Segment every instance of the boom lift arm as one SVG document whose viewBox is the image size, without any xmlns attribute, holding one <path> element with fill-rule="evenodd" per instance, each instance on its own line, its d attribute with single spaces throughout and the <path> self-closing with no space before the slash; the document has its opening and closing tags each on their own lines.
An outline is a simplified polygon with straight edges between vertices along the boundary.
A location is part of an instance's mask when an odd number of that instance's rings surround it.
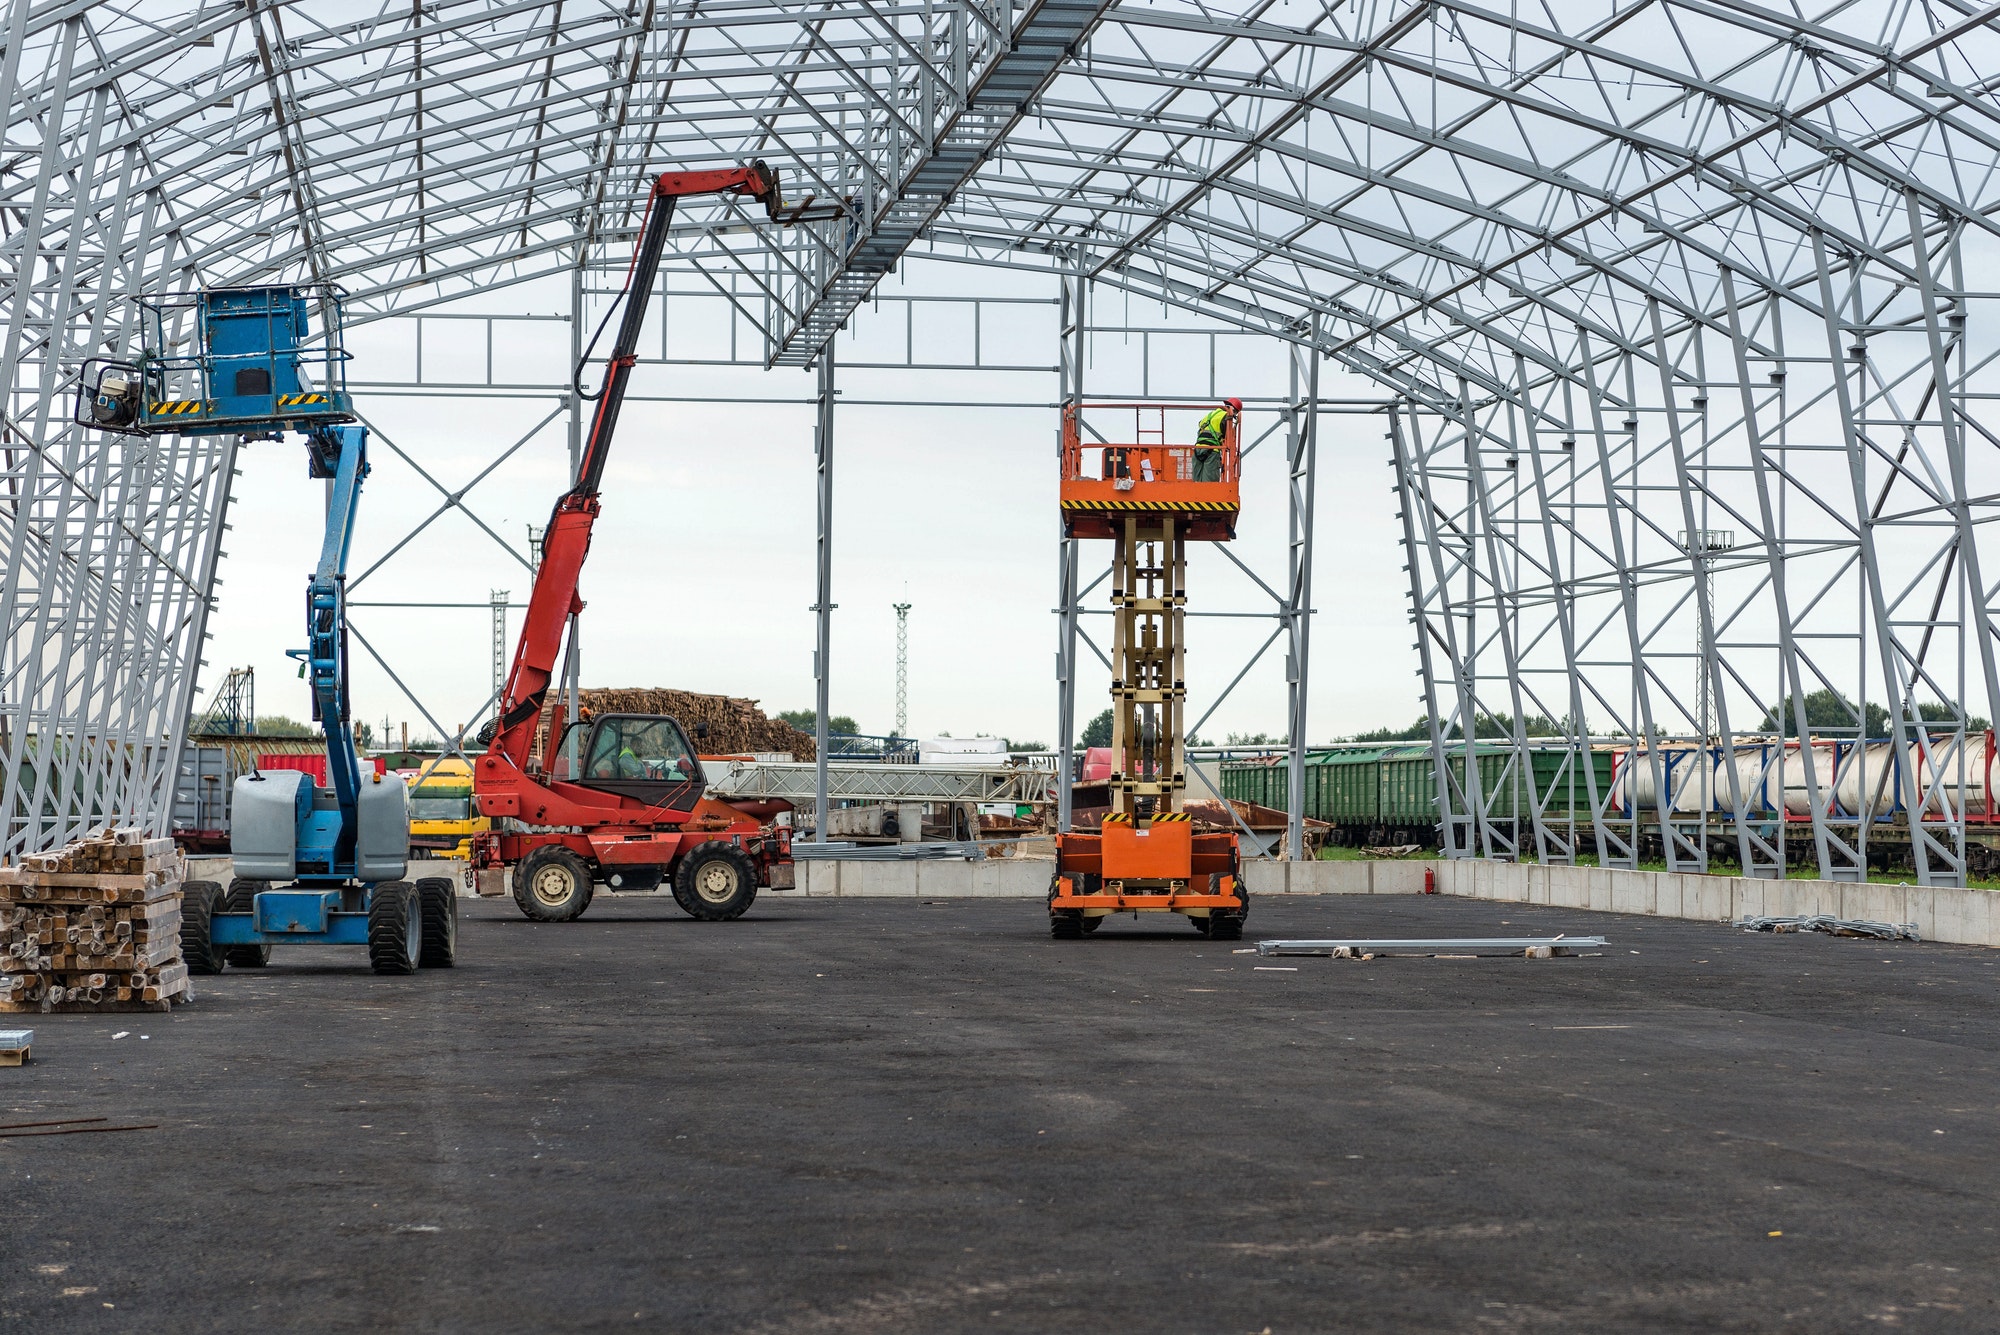
<svg viewBox="0 0 2000 1335">
<path fill-rule="evenodd" d="M 730 193 L 758 198 L 773 221 L 783 221 L 777 177 L 762 161 L 734 169 L 661 174 L 654 184 L 625 291 L 625 306 L 573 487 L 558 499 L 543 538 L 542 555 L 487 755 L 525 771 L 544 700 L 558 664 L 568 617 L 584 608 L 577 586 L 599 508 L 599 487 L 636 357 L 637 347 L 677 199 L 690 195 Z"/>
<path fill-rule="evenodd" d="M 304 663 L 310 676 L 315 720 L 320 723 L 326 740 L 329 781 L 336 795 L 340 819 L 331 861 L 336 868 L 353 865 L 361 781 L 358 757 L 350 725 L 345 574 L 360 487 L 368 472 L 365 427 L 318 425 L 306 431 L 310 477 L 332 481 L 321 554 L 308 588 L 308 648 L 286 652 Z"/>
</svg>

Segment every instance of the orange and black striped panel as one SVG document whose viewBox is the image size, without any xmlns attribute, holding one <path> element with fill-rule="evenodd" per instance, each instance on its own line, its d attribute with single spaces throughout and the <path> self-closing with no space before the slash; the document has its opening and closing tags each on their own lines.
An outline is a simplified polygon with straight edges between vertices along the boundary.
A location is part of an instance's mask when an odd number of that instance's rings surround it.
<svg viewBox="0 0 2000 1335">
<path fill-rule="evenodd" d="M 1105 501 L 1082 499 L 1063 499 L 1061 509 L 1100 512 L 1143 511 L 1199 512 L 1234 512 L 1240 510 L 1240 504 L 1233 502 L 1139 500 L 1126 499 Z"/>
</svg>

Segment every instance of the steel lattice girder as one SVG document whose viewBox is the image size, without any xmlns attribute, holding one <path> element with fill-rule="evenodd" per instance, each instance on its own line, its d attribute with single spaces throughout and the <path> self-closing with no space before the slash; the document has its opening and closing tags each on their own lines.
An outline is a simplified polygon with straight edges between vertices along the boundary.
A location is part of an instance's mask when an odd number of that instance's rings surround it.
<svg viewBox="0 0 2000 1335">
<path fill-rule="evenodd" d="M 1440 748 L 1484 714 L 1526 767 L 1527 717 L 1664 755 L 1669 737 L 1704 729 L 1727 751 L 1778 702 L 1825 688 L 1884 705 L 1906 744 L 1887 753 L 1901 789 L 1954 809 L 1959 790 L 1911 729 L 1997 711 L 1988 552 L 1997 442 L 1977 419 L 1995 347 L 1978 265 L 1993 251 L 2000 128 L 1992 7 L 1888 1 L 1791 13 L 1748 0 L 1492 7 L 1465 3 L 1011 4 L 474 2 L 374 9 L 328 0 L 207 7 L 16 0 L 1 35 L 0 337 L 9 645 L 44 634 L 0 669 L 10 847 L 49 835 L 21 814 L 102 800 L 161 817 L 144 747 L 177 745 L 210 591 L 230 461 L 221 447 L 181 442 L 153 458 L 62 426 L 63 378 L 85 354 L 132 348 L 129 295 L 268 278 L 324 277 L 349 288 L 356 318 L 411 310 L 554 272 L 619 244 L 635 225 L 649 168 L 766 158 L 786 172 L 790 199 L 841 204 L 850 216 L 768 235 L 722 200 L 682 209 L 679 246 L 750 277 L 763 295 L 769 361 L 808 362 L 913 240 L 989 263 L 1065 270 L 1320 351 L 1399 395 L 1390 448 L 1408 527 L 1414 619 Z M 1636 816 L 1607 791 L 1577 818 L 1496 821 L 1476 775 L 1442 788 L 1443 817 L 1465 851 L 1569 856 L 1586 826 L 1605 848 L 1639 837 Z M 1869 819 L 1844 811 L 1807 766 L 1803 820 L 1823 871 L 1850 875 L 1865 857 Z M 1918 843 L 1920 877 L 1964 875 L 1962 827 Z M 1746 866 L 1777 857 L 1739 793 L 1724 803 Z M 104 580 L 154 588 L 132 616 L 104 611 Z M 1702 865 L 1707 843 L 1667 840 L 1672 865 Z"/>
</svg>

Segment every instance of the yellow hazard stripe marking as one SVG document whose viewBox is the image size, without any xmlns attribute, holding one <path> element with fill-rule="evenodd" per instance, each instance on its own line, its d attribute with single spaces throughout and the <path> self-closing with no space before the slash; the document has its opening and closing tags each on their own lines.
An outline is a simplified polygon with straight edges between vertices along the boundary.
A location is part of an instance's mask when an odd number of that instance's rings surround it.
<svg viewBox="0 0 2000 1335">
<path fill-rule="evenodd" d="M 1191 815 L 1184 813 L 1166 813 L 1155 815 L 1152 819 L 1154 823 L 1177 821 L 1191 821 Z"/>
<path fill-rule="evenodd" d="M 1060 507 L 1066 510 L 1114 511 L 1147 510 L 1186 512 L 1236 512 L 1240 505 L 1230 502 L 1170 501 L 1118 500 L 1108 501 L 1086 500 L 1063 500 Z"/>
<path fill-rule="evenodd" d="M 1103 817 L 1102 824 L 1122 824 L 1131 823 L 1133 818 L 1128 814 L 1114 813 Z"/>
<path fill-rule="evenodd" d="M 329 402 L 328 395 L 314 393 L 279 396 L 276 404 L 280 407 L 294 406 L 302 404 L 315 404 Z"/>
<path fill-rule="evenodd" d="M 193 400 L 191 401 L 162 401 L 154 402 L 149 405 L 149 415 L 159 416 L 168 415 L 186 415 L 204 412 L 210 407 L 205 401 Z"/>
</svg>

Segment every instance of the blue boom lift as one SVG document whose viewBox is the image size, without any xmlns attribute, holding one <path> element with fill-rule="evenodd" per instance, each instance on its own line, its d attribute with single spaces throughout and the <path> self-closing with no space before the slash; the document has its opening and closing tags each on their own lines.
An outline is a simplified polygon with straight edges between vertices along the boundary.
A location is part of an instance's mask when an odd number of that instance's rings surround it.
<svg viewBox="0 0 2000 1335">
<path fill-rule="evenodd" d="M 365 427 L 359 426 L 345 388 L 340 291 L 329 286 L 271 286 L 215 289 L 141 304 L 145 351 L 137 362 L 87 361 L 79 379 L 75 419 L 88 427 L 134 435 L 231 433 L 276 440 L 289 428 L 305 435 L 310 477 L 331 481 L 321 556 L 307 587 L 308 648 L 290 651 L 312 683 L 313 713 L 327 740 L 327 785 L 301 770 L 255 771 L 238 779 L 232 794 L 231 849 L 236 875 L 226 891 L 214 882 L 191 881 L 184 886 L 182 949 L 191 973 L 212 975 L 227 966 L 262 967 L 278 943 L 366 945 L 375 973 L 401 974 L 454 964 L 457 919 L 454 887 L 448 877 L 405 881 L 409 841 L 407 792 L 401 776 L 363 775 L 352 735 L 344 596 L 345 569 L 361 485 L 368 472 Z M 167 355 L 170 337 L 194 338 L 196 353 Z M 311 337 L 309 307 L 320 311 L 322 338 Z"/>
</svg>

